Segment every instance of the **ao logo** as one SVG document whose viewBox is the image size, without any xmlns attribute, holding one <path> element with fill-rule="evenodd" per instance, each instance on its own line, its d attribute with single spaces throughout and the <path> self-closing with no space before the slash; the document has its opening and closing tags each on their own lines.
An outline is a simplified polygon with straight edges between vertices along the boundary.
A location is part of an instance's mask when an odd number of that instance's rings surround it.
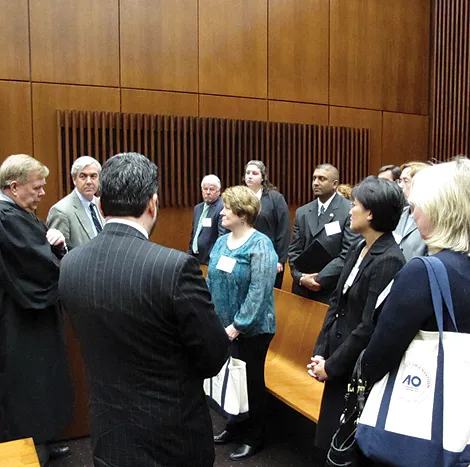
<svg viewBox="0 0 470 467">
<path fill-rule="evenodd" d="M 400 396 L 402 398 L 409 401 L 423 401 L 430 393 L 431 381 L 425 368 L 416 364 L 406 364 L 401 374 L 399 381 L 401 382 L 400 387 L 401 387 Z"/>
</svg>

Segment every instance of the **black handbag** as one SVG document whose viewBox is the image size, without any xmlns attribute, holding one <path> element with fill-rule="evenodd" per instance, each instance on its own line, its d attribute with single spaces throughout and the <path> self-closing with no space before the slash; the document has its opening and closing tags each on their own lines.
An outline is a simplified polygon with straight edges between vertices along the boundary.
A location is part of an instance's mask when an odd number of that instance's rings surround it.
<svg viewBox="0 0 470 467">
<path fill-rule="evenodd" d="M 340 424 L 332 439 L 327 455 L 326 464 L 327 467 L 361 467 L 363 457 L 356 444 L 355 435 L 357 427 L 357 423 L 365 404 L 369 390 L 362 377 L 362 355 L 362 351 L 355 365 L 351 381 L 348 385 L 348 390 L 345 396 L 345 408 L 340 418 Z"/>
</svg>

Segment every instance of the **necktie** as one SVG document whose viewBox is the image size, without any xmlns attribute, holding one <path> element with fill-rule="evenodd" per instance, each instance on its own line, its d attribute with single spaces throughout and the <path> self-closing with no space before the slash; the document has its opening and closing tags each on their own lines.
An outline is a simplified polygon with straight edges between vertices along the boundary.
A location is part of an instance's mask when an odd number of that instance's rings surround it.
<svg viewBox="0 0 470 467">
<path fill-rule="evenodd" d="M 325 212 L 325 208 L 323 204 L 322 206 L 321 204 L 320 211 L 319 217 L 321 217 Z"/>
<path fill-rule="evenodd" d="M 198 222 L 198 226 L 197 226 L 192 245 L 192 249 L 195 254 L 199 253 L 198 248 L 198 238 L 203 226 L 203 220 L 206 216 L 208 210 L 210 206 L 210 205 L 206 203 L 205 202 L 204 207 Z"/>
<path fill-rule="evenodd" d="M 94 203 L 90 203 L 89 207 L 93 223 L 96 229 L 97 233 L 99 233 L 102 231 L 102 227 L 100 222 L 97 216 Z"/>
</svg>

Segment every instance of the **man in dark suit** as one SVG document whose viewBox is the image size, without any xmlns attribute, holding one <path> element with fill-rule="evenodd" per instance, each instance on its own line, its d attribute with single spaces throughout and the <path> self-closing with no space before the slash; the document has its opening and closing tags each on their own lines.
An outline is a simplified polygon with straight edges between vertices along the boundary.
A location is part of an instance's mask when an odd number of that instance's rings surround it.
<svg viewBox="0 0 470 467">
<path fill-rule="evenodd" d="M 214 459 L 212 424 L 203 389 L 203 379 L 215 375 L 227 359 L 229 342 L 225 331 L 214 311 L 206 284 L 196 260 L 187 254 L 152 243 L 148 239 L 156 222 L 158 207 L 157 167 L 144 156 L 136 153 L 115 155 L 105 163 L 101 175 L 101 208 L 107 221 L 101 234 L 69 253 L 61 267 L 59 290 L 65 308 L 70 313 L 75 330 L 80 341 L 91 391 L 90 404 L 92 448 L 95 467 L 212 466 Z"/>
<path fill-rule="evenodd" d="M 295 216 L 293 236 L 289 248 L 288 257 L 293 279 L 292 293 L 325 303 L 329 303 L 330 297 L 336 286 L 347 253 L 352 244 L 358 239 L 357 235 L 352 233 L 350 229 L 350 202 L 336 193 L 339 182 L 338 170 L 332 164 L 321 164 L 314 170 L 312 186 L 316 199 L 298 209 Z"/>
<path fill-rule="evenodd" d="M 95 196 L 98 190 L 99 182 L 99 176 L 101 169 L 101 164 L 93 158 L 88 156 L 84 156 L 78 158 L 73 164 L 71 170 L 72 178 L 75 188 L 71 193 L 52 206 L 48 214 L 46 223 L 49 228 L 54 228 L 58 230 L 65 236 L 67 247 L 70 250 L 88 241 L 100 233 L 104 224 L 104 220 L 97 208 L 97 197 Z"/>
<path fill-rule="evenodd" d="M 189 248 L 189 254 L 195 257 L 201 264 L 208 265 L 210 253 L 218 237 L 229 232 L 221 224 L 221 218 L 220 213 L 223 208 L 223 203 L 220 197 L 221 185 L 220 179 L 216 176 L 211 174 L 204 177 L 201 183 L 201 188 L 202 196 L 204 201 L 194 207 L 193 224 Z"/>
</svg>

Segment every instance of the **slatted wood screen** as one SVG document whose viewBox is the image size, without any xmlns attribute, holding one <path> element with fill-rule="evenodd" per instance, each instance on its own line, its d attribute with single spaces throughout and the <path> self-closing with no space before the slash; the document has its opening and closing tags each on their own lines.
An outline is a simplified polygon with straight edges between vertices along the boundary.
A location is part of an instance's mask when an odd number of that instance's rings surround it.
<svg viewBox="0 0 470 467">
<path fill-rule="evenodd" d="M 270 179 L 284 195 L 290 205 L 302 205 L 312 199 L 311 178 L 315 166 L 323 162 L 330 162 L 339 168 L 343 182 L 356 183 L 368 174 L 369 146 L 369 130 L 365 129 L 254 121 L 138 114 L 76 111 L 57 111 L 59 162 L 61 181 L 61 197 L 70 192 L 73 186 L 70 176 L 70 168 L 75 158 L 87 154 L 102 162 L 118 152 L 137 151 L 150 158 L 159 167 L 160 179 L 160 199 L 162 207 L 191 207 L 200 201 L 200 182 L 204 175 L 214 173 L 220 177 L 225 187 L 241 183 L 244 167 L 249 159 L 263 160 L 268 168 Z"/>
<path fill-rule="evenodd" d="M 470 5 L 469 0 L 436 0 L 435 5 L 434 23 L 433 92 L 433 111 L 431 131 L 431 154 L 436 160 L 444 161 L 458 154 L 470 155 Z"/>
</svg>

